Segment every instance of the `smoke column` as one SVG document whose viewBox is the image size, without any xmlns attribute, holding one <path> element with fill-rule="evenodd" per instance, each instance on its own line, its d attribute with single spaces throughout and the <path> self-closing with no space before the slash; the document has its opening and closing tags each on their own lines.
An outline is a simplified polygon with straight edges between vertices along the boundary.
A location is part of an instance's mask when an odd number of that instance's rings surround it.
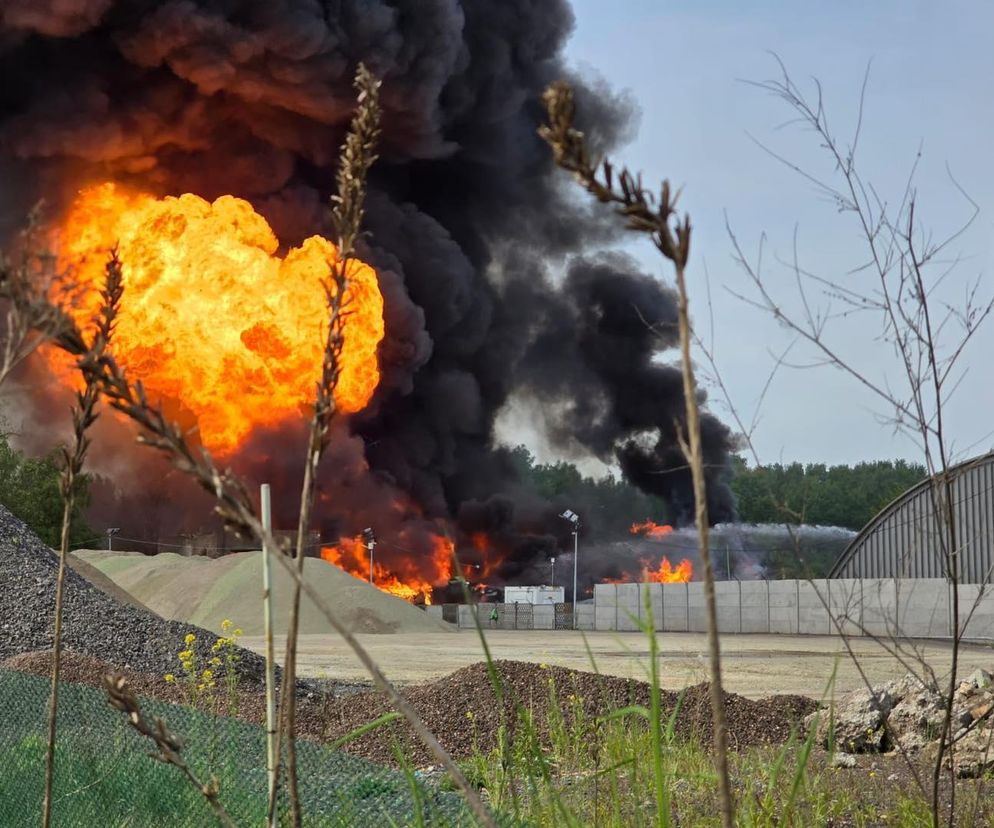
<svg viewBox="0 0 994 828">
<path fill-rule="evenodd" d="M 85 183 L 111 179 L 161 195 L 195 192 L 209 200 L 227 192 L 251 200 L 287 246 L 322 230 L 337 152 L 353 105 L 351 78 L 359 60 L 381 77 L 384 113 L 381 157 L 371 179 L 364 258 L 376 267 L 386 302 L 386 335 L 379 352 L 383 381 L 369 409 L 338 427 L 322 475 L 322 532 L 355 532 L 372 519 L 392 529 L 448 517 L 464 531 L 487 531 L 507 539 L 508 577 L 555 544 L 555 509 L 520 490 L 506 452 L 493 444 L 494 418 L 513 394 L 531 401 L 555 445 L 573 446 L 620 467 L 631 482 L 668 500 L 680 520 L 691 520 L 692 487 L 673 433 L 684 407 L 679 371 L 654 359 L 655 352 L 675 345 L 675 298 L 671 291 L 621 257 L 599 255 L 597 248 L 616 239 L 616 221 L 575 198 L 534 131 L 541 118 L 540 93 L 548 82 L 566 75 L 576 83 L 582 126 L 599 151 L 617 146 L 633 126 L 632 106 L 597 83 L 570 76 L 561 54 L 574 20 L 566 2 L 419 0 L 89 0 L 6 0 L 0 13 L 0 170 L 7 184 L 0 198 L 0 234 L 8 238 L 33 203 L 43 196 L 54 216 Z M 175 531 L 206 503 L 142 449 L 135 449 L 127 428 L 106 418 L 98 432 L 97 467 L 116 480 L 125 500 L 112 501 L 105 486 L 95 490 L 96 520 L 132 520 L 134 532 Z M 301 428 L 254 435 L 231 462 L 241 472 L 276 483 L 278 519 L 290 525 L 303 442 Z M 23 405 L 35 426 L 24 438 L 46 448 L 64 430 L 66 393 L 47 382 L 34 364 L 22 378 L 31 390 Z M 708 414 L 703 422 L 712 521 L 728 520 L 735 510 L 724 478 L 732 435 Z"/>
</svg>

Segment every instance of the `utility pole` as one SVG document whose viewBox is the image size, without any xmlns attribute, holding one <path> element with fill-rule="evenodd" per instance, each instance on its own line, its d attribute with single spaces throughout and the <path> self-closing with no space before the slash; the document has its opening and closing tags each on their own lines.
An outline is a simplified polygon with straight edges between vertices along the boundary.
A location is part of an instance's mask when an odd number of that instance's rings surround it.
<svg viewBox="0 0 994 828">
<path fill-rule="evenodd" d="M 267 747 L 267 774 L 269 801 L 273 801 L 277 778 L 275 684 L 274 663 L 275 659 L 272 620 L 272 600 L 270 558 L 271 551 L 268 543 L 264 541 L 262 545 L 263 603 L 265 646 L 266 741 Z M 263 527 L 268 534 L 272 535 L 271 494 L 269 484 L 262 484 L 260 489 L 261 515 Z M 275 828 L 276 818 L 275 813 L 270 826 Z"/>
<path fill-rule="evenodd" d="M 112 536 L 120 532 L 120 528 L 109 528 L 106 530 L 107 540 L 107 547 L 108 551 L 113 551 L 112 542 Z"/>
<path fill-rule="evenodd" d="M 555 585 L 554 581 L 555 573 L 555 557 L 551 557 L 551 581 L 550 585 L 553 589 Z"/>
<path fill-rule="evenodd" d="M 574 527 L 573 531 L 574 547 L 573 589 L 572 597 L 573 601 L 573 629 L 578 629 L 577 592 L 578 553 L 578 537 L 579 523 L 577 522 Z"/>
<path fill-rule="evenodd" d="M 572 532 L 574 543 L 573 591 L 572 595 L 573 623 L 573 628 L 578 629 L 577 595 L 578 555 L 578 535 L 580 527 L 580 520 L 579 515 L 571 510 L 566 509 L 559 517 L 572 523 Z"/>
<path fill-rule="evenodd" d="M 363 542 L 367 549 L 369 554 L 369 583 L 374 584 L 374 548 L 376 544 L 375 534 L 372 528 L 365 528 L 362 533 Z"/>
</svg>

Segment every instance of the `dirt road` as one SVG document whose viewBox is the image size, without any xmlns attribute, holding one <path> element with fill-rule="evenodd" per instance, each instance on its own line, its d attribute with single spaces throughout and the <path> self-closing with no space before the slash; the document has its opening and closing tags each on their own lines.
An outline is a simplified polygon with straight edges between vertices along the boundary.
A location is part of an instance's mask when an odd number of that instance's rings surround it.
<svg viewBox="0 0 994 828">
<path fill-rule="evenodd" d="M 823 697 L 835 667 L 837 692 L 861 686 L 861 679 L 839 638 L 826 636 L 728 635 L 722 638 L 725 689 L 754 699 L 778 693 L 792 693 Z M 465 630 L 456 632 L 368 635 L 357 636 L 392 681 L 400 685 L 436 678 L 483 659 L 483 650 L 476 632 Z M 519 660 L 589 670 L 592 666 L 580 633 L 569 631 L 492 631 L 485 632 L 493 658 Z M 698 633 L 660 633 L 659 637 L 661 682 L 666 689 L 679 689 L 706 679 L 706 636 Z M 599 672 L 618 676 L 643 678 L 649 652 L 645 637 L 638 633 L 599 632 L 585 635 Z M 333 635 L 301 635 L 300 664 L 303 675 L 363 681 L 368 676 L 340 638 Z M 873 683 L 906 674 L 899 660 L 869 639 L 855 639 L 851 642 L 861 667 Z M 994 670 L 994 649 L 964 644 L 959 675 L 967 675 L 978 667 Z M 918 648 L 939 675 L 949 667 L 949 645 L 937 642 L 918 642 Z M 261 653 L 264 641 L 259 637 L 246 637 L 242 644 Z M 283 638 L 277 637 L 277 653 L 283 653 Z"/>
</svg>

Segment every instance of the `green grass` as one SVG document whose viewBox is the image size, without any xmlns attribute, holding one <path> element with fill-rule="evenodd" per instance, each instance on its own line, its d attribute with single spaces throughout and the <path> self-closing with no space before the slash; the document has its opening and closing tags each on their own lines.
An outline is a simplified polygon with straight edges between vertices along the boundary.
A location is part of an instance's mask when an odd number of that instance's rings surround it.
<svg viewBox="0 0 994 828">
<path fill-rule="evenodd" d="M 652 629 L 651 606 L 647 605 L 643 627 L 653 657 L 646 678 L 652 688 L 649 707 L 631 706 L 593 717 L 582 699 L 568 695 L 562 707 L 551 673 L 548 688 L 547 731 L 540 738 L 530 706 L 519 699 L 513 719 L 500 724 L 496 748 L 485 752 L 477 748 L 460 763 L 469 781 L 485 791 L 494 808 L 517 824 L 532 826 L 602 826 L 612 828 L 713 826 L 718 823 L 718 782 L 709 746 L 675 736 L 675 711 L 666 716 L 661 712 L 656 639 Z M 806 738 L 793 737 L 786 745 L 733 751 L 729 758 L 737 811 L 735 824 L 749 828 L 781 826 L 893 826 L 919 828 L 931 824 L 929 800 L 914 784 L 900 757 L 877 757 L 878 767 L 867 767 L 875 758 L 869 757 L 857 769 L 832 768 L 830 754 L 814 744 L 814 731 Z M 958 786 L 956 825 L 994 824 L 994 803 L 988 790 L 966 781 Z M 498 694 L 504 692 L 488 654 L 491 676 Z M 887 779 L 896 770 L 898 779 Z"/>
<path fill-rule="evenodd" d="M 52 824 L 60 826 L 210 826 L 216 822 L 203 798 L 176 769 L 152 760 L 146 754 L 155 746 L 128 727 L 124 716 L 112 710 L 99 690 L 65 683 L 60 687 L 60 711 Z M 459 826 L 472 824 L 459 796 L 427 788 L 403 773 L 306 740 L 298 744 L 301 797 L 308 826 L 381 826 L 393 821 L 400 825 Z M 143 708 L 150 717 L 161 716 L 172 730 L 189 744 L 182 753 L 200 779 L 218 776 L 222 803 L 238 825 L 263 825 L 266 805 L 265 734 L 259 726 L 160 702 L 143 701 Z M 39 821 L 43 791 L 44 741 L 48 680 L 0 669 L 0 789 L 0 826 L 30 825 Z"/>
</svg>

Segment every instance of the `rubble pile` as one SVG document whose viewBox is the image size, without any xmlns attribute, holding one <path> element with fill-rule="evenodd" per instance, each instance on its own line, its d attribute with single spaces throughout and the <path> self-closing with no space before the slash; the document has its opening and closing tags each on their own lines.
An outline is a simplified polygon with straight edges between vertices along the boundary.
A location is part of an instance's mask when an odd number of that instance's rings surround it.
<svg viewBox="0 0 994 828">
<path fill-rule="evenodd" d="M 910 673 L 904 677 L 887 683 L 877 688 L 856 690 L 845 695 L 829 709 L 812 714 L 808 719 L 809 726 L 817 722 L 817 739 L 825 748 L 837 751 L 836 767 L 851 767 L 853 763 L 846 758 L 858 753 L 882 753 L 900 751 L 911 754 L 929 754 L 937 751 L 946 715 L 946 693 L 932 681 Z M 979 669 L 958 684 L 953 696 L 951 715 L 951 745 L 946 760 L 960 777 L 977 777 L 994 769 L 994 675 Z"/>
</svg>

